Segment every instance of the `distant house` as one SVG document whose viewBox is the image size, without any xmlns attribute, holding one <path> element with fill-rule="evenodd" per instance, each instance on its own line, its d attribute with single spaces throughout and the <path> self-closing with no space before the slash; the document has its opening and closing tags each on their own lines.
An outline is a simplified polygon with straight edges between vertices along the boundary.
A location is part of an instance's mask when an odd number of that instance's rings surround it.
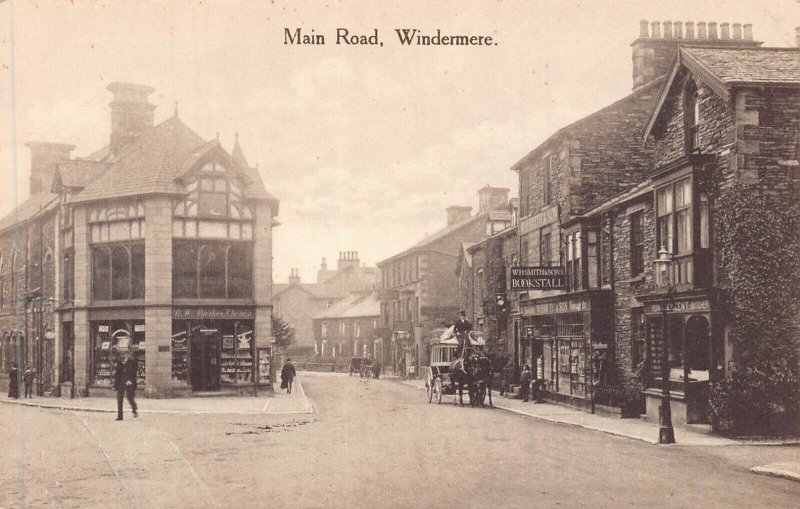
<svg viewBox="0 0 800 509">
<path fill-rule="evenodd" d="M 292 269 L 288 283 L 274 285 L 273 314 L 286 322 L 295 329 L 295 338 L 290 350 L 299 353 L 317 353 L 313 325 L 313 318 L 331 307 L 355 291 L 372 291 L 376 285 L 378 269 L 374 267 L 362 267 L 357 252 L 353 251 L 340 252 L 336 270 L 329 270 L 323 257 L 315 283 L 303 283 L 298 269 Z"/>
<path fill-rule="evenodd" d="M 428 362 L 428 337 L 435 328 L 448 325 L 454 321 L 459 311 L 459 280 L 454 276 L 463 242 L 475 242 L 505 229 L 512 224 L 514 212 L 508 198 L 509 189 L 487 186 L 478 191 L 479 199 L 479 210 L 475 216 L 471 216 L 471 207 L 453 206 L 447 208 L 447 226 L 438 232 L 426 237 L 410 248 L 377 264 L 381 271 L 381 287 L 379 293 L 381 304 L 381 326 L 391 338 L 392 350 L 397 352 L 397 356 L 391 360 L 393 364 L 402 362 L 407 367 L 414 366 L 417 374 L 420 366 Z"/>
<path fill-rule="evenodd" d="M 314 331 L 316 350 L 322 357 L 364 357 L 368 356 L 383 362 L 389 353 L 385 346 L 385 337 L 381 337 L 378 325 L 380 316 L 380 304 L 373 292 L 354 292 L 321 313 L 314 318 Z"/>
</svg>

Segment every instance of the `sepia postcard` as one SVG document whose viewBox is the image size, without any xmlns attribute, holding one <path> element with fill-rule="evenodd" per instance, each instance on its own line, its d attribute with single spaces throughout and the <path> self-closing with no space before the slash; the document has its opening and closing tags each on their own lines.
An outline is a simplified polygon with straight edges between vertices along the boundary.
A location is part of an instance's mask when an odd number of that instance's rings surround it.
<svg viewBox="0 0 800 509">
<path fill-rule="evenodd" d="M 267 0 L 0 0 L 0 508 L 282 508 L 799 507 L 800 493 L 800 0 L 471 0 L 467 1 Z"/>
</svg>

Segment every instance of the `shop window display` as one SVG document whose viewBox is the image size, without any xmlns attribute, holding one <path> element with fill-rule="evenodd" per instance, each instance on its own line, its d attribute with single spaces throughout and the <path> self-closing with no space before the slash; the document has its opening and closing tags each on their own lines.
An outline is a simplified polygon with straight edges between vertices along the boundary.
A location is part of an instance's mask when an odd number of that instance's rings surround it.
<svg viewBox="0 0 800 509">
<path fill-rule="evenodd" d="M 145 329 L 143 321 L 117 321 L 113 322 L 91 322 L 91 328 L 94 344 L 92 364 L 93 385 L 113 387 L 113 372 L 118 356 L 125 352 L 130 353 L 137 363 L 137 375 L 139 384 L 143 384 L 146 380 Z"/>
</svg>

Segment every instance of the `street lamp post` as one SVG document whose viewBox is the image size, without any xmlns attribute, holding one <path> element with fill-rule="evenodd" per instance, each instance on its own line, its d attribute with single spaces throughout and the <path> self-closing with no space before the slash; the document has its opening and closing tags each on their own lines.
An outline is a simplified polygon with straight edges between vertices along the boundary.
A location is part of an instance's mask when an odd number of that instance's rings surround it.
<svg viewBox="0 0 800 509">
<path fill-rule="evenodd" d="M 663 281 L 668 281 L 667 291 L 664 295 L 661 303 L 662 321 L 661 377 L 662 378 L 659 438 L 659 444 L 670 444 L 675 443 L 674 431 L 671 416 L 670 381 L 670 374 L 669 357 L 670 343 L 668 337 L 668 327 L 667 322 L 669 309 L 673 306 L 675 288 L 669 282 L 669 269 L 673 261 L 672 254 L 663 246 L 659 251 L 659 257 L 654 262 L 656 266 L 656 271 L 660 273 Z"/>
</svg>

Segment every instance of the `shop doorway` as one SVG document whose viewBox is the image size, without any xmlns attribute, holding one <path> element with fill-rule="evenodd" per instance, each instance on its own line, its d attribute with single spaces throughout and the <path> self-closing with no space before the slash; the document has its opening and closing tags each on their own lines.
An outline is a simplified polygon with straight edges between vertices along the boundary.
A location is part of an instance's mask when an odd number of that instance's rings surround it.
<svg viewBox="0 0 800 509">
<path fill-rule="evenodd" d="M 200 328 L 198 332 L 192 336 L 190 352 L 191 378 L 192 389 L 199 392 L 220 390 L 220 359 L 221 335 L 219 330 L 210 328 Z"/>
</svg>

